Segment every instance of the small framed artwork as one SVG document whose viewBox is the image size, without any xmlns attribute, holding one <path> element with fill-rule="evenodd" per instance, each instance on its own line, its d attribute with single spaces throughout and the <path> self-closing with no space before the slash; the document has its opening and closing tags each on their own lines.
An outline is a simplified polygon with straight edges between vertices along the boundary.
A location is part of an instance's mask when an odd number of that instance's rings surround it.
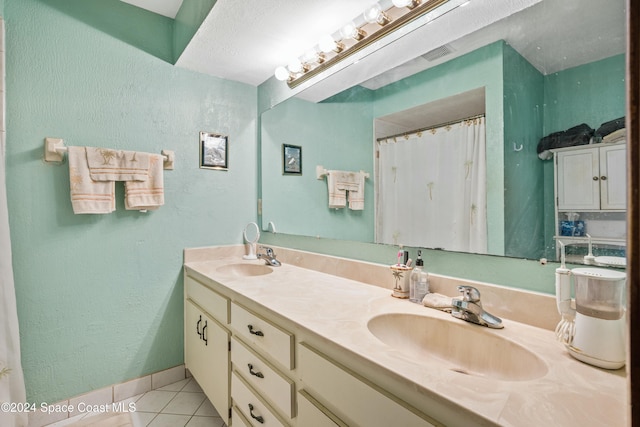
<svg viewBox="0 0 640 427">
<path fill-rule="evenodd" d="M 227 136 L 223 135 L 205 132 L 200 132 L 200 168 L 220 170 L 228 170 L 228 140 Z"/>
<path fill-rule="evenodd" d="M 302 175 L 302 152 L 301 154 L 302 147 L 288 144 L 283 144 L 283 174 L 287 174 Z"/>
</svg>

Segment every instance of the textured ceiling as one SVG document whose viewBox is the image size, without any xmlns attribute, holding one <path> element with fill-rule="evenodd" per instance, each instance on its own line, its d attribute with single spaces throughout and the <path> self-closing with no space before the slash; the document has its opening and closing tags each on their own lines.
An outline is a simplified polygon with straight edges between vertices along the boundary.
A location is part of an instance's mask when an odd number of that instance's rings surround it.
<svg viewBox="0 0 640 427">
<path fill-rule="evenodd" d="M 360 82 L 367 87 L 376 88 L 403 77 L 451 59 L 494 41 L 502 39 L 507 41 L 542 73 L 547 74 L 624 52 L 625 45 L 624 10 L 625 0 L 544 0 L 533 6 L 530 0 L 471 0 L 470 7 L 479 20 L 493 23 L 483 29 L 446 41 L 454 52 L 436 60 L 428 61 L 420 57 L 436 45 L 427 49 L 429 33 L 424 29 L 425 43 L 404 44 L 402 49 L 386 49 L 384 56 L 390 70 L 378 77 L 369 76 Z M 348 21 L 358 16 L 374 0 L 325 0 L 321 1 L 281 0 L 218 0 L 205 20 L 177 62 L 177 66 L 216 76 L 257 86 L 272 77 L 274 69 L 314 46 L 321 35 L 334 32 Z M 122 0 L 170 16 L 166 10 L 178 9 L 183 0 Z M 507 5 L 516 7 L 520 5 L 526 10 L 495 22 L 491 18 Z M 451 23 L 437 26 L 440 31 L 456 33 L 455 21 L 450 19 Z M 382 6 L 390 6 L 390 0 L 381 0 Z M 441 18 L 444 22 L 451 17 L 451 13 Z"/>
</svg>

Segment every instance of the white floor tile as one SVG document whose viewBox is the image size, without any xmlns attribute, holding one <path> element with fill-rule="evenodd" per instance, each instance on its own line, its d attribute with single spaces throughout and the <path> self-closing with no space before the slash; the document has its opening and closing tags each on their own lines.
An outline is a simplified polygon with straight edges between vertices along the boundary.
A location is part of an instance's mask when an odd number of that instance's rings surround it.
<svg viewBox="0 0 640 427">
<path fill-rule="evenodd" d="M 202 392 L 202 390 L 195 379 L 193 378 L 189 378 L 187 383 L 183 388 L 181 391 L 196 392 Z"/>
<path fill-rule="evenodd" d="M 136 412 L 154 412 L 159 413 L 177 394 L 177 392 L 161 391 L 157 390 L 153 390 L 146 393 L 136 402 Z"/>
<path fill-rule="evenodd" d="M 186 425 L 189 421 L 191 417 L 188 415 L 162 414 L 158 414 L 151 422 L 147 427 L 182 427 Z"/>
<path fill-rule="evenodd" d="M 195 413 L 205 399 L 204 393 L 179 392 L 166 406 L 161 412 L 162 413 L 192 415 Z"/>
<path fill-rule="evenodd" d="M 148 412 L 134 412 L 130 414 L 135 427 L 146 427 L 157 415 L 157 413 Z"/>
<path fill-rule="evenodd" d="M 195 414 L 193 415 L 200 416 L 210 416 L 219 417 L 219 415 L 217 411 L 216 411 L 214 407 L 208 399 L 205 399 L 197 410 Z"/>
<path fill-rule="evenodd" d="M 187 424 L 186 427 L 222 427 L 224 424 L 221 418 L 215 417 L 209 417 L 193 416 Z"/>
</svg>

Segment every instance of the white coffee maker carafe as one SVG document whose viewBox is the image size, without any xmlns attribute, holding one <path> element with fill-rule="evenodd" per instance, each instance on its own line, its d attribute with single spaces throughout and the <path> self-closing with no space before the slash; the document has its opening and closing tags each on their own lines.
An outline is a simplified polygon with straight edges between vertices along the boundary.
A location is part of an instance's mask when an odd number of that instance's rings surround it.
<svg viewBox="0 0 640 427">
<path fill-rule="evenodd" d="M 565 345 L 570 354 L 577 359 L 592 365 L 607 369 L 617 369 L 625 366 L 626 352 L 626 334 L 625 303 L 624 303 L 626 276 L 623 272 L 598 268 L 587 268 L 565 269 L 564 260 L 556 271 L 556 293 L 558 309 L 563 318 L 556 329 L 557 336 Z M 571 281 L 573 277 L 575 292 L 575 309 L 571 297 Z"/>
</svg>

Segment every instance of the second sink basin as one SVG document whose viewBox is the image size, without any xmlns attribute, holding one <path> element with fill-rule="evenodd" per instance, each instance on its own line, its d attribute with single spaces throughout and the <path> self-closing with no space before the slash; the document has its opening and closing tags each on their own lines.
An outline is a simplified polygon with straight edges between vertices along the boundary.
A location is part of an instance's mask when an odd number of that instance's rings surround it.
<svg viewBox="0 0 640 427">
<path fill-rule="evenodd" d="M 398 313 L 378 315 L 368 321 L 368 329 L 376 338 L 395 349 L 408 355 L 421 363 L 432 364 L 437 363 L 447 369 L 464 374 L 508 381 L 519 381 L 536 379 L 545 375 L 548 370 L 546 364 L 536 355 L 520 345 L 498 335 L 499 333 L 479 326 L 456 320 L 447 320 L 412 314 Z"/>
<path fill-rule="evenodd" d="M 238 263 L 236 264 L 232 264 L 221 266 L 216 269 L 219 273 L 224 274 L 230 276 L 245 277 L 252 276 L 259 276 L 271 273 L 273 271 L 271 267 L 263 264 L 250 264 Z"/>
</svg>

